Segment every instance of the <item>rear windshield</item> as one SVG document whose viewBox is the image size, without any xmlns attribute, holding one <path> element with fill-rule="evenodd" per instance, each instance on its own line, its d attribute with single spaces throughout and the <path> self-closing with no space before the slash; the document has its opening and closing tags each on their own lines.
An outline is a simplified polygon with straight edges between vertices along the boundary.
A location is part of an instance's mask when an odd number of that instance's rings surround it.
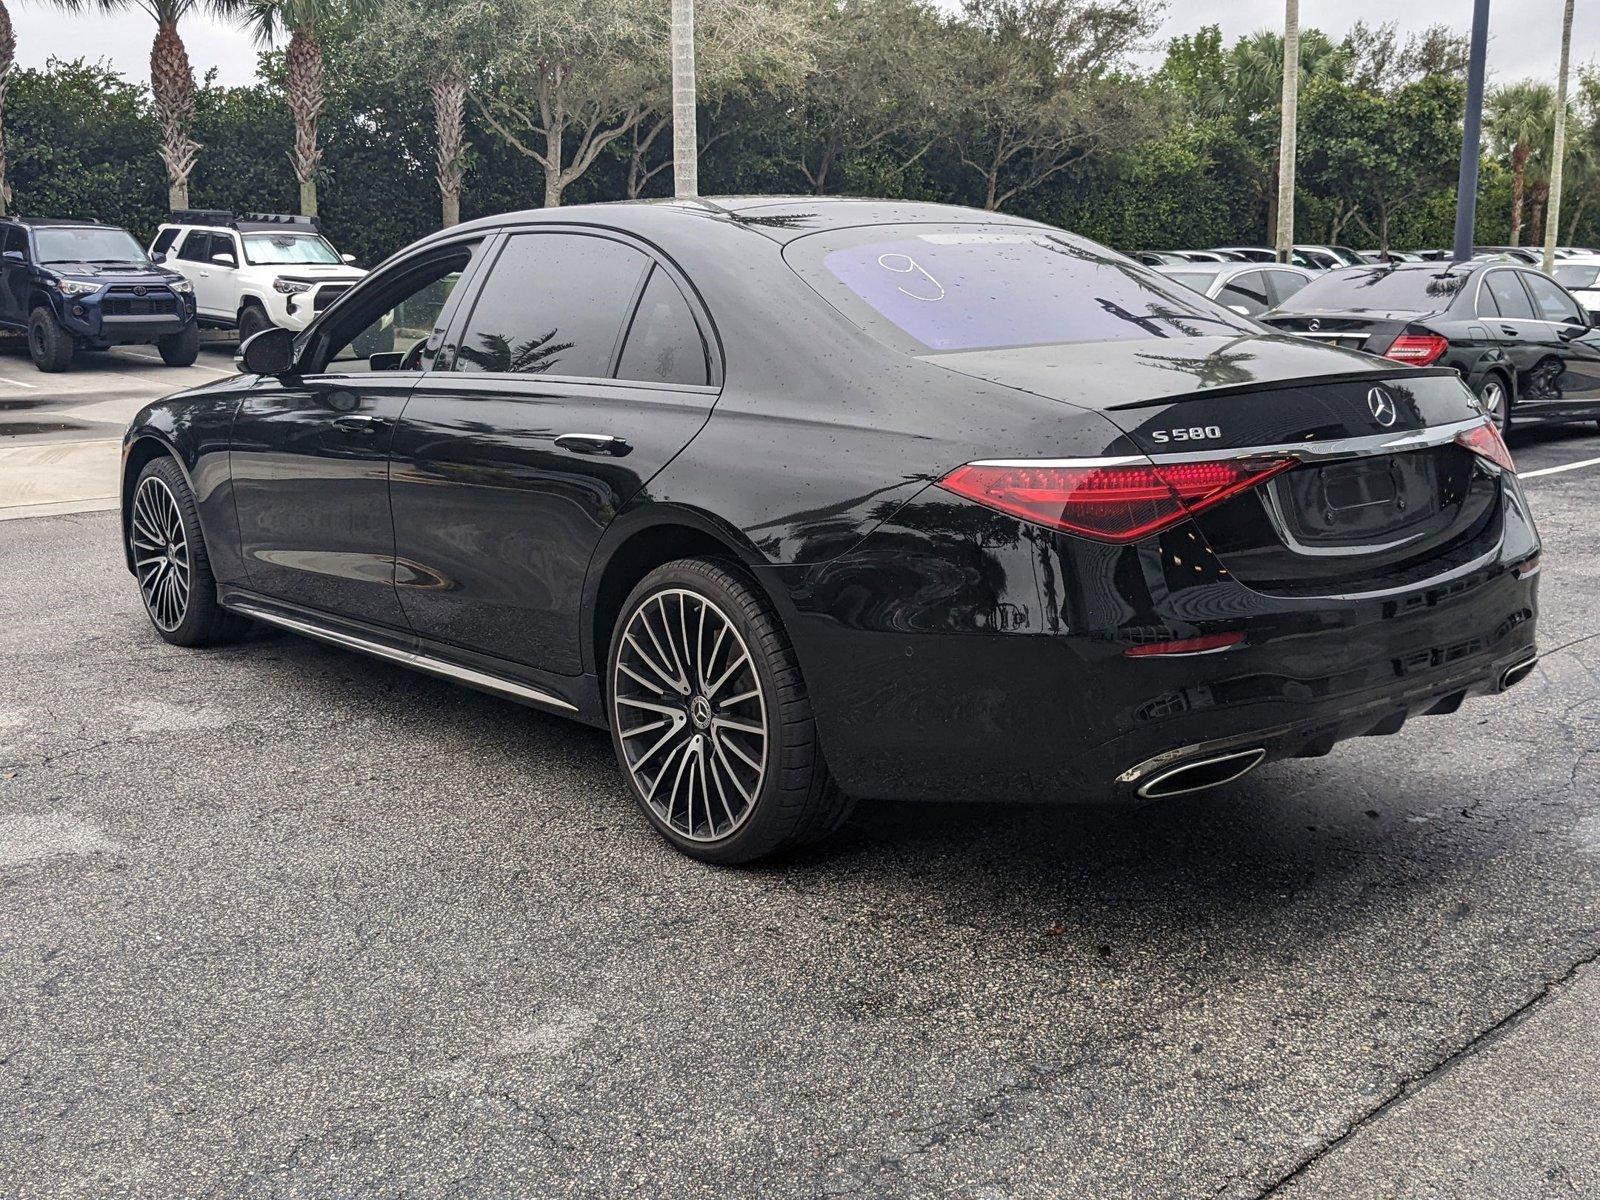
<svg viewBox="0 0 1600 1200">
<path fill-rule="evenodd" d="M 797 239 L 786 251 L 786 259 L 812 287 L 869 333 L 907 352 L 958 351 L 1064 343 L 1258 333 L 1258 328 L 1172 279 L 1084 240 L 1052 231 L 1015 227 L 931 224 L 870 227 L 821 233 Z"/>
<path fill-rule="evenodd" d="M 1199 292 L 1204 292 L 1216 277 L 1215 273 L 1203 272 L 1162 271 L 1165 276 Z"/>
<path fill-rule="evenodd" d="M 1574 289 L 1585 289 L 1594 288 L 1600 280 L 1600 266 L 1592 265 L 1558 265 L 1554 269 L 1554 277 L 1561 284 Z"/>
<path fill-rule="evenodd" d="M 1392 311 L 1430 313 L 1445 310 L 1471 277 L 1470 271 L 1451 271 L 1444 266 L 1419 269 L 1392 269 L 1386 265 L 1334 271 L 1314 279 L 1281 306 L 1279 312 L 1342 311 Z"/>
</svg>

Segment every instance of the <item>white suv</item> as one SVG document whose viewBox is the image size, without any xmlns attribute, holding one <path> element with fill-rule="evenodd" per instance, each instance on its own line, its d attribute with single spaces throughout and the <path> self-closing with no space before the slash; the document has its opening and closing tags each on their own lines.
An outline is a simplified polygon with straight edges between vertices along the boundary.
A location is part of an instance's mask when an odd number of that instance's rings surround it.
<svg viewBox="0 0 1600 1200">
<path fill-rule="evenodd" d="M 193 285 L 198 317 L 204 327 L 237 327 L 241 341 L 273 325 L 297 331 L 367 273 L 351 265 L 353 256 L 339 254 L 321 234 L 315 217 L 202 210 L 178 210 L 160 227 L 150 249 L 151 259 L 183 275 Z"/>
</svg>

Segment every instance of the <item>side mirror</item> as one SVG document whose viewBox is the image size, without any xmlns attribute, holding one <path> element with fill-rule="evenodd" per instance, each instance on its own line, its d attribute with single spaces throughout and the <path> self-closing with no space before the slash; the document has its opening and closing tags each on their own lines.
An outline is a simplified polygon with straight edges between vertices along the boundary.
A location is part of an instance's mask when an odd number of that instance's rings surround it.
<svg viewBox="0 0 1600 1200">
<path fill-rule="evenodd" d="M 1252 315 L 1251 310 L 1247 307 L 1243 305 L 1228 305 L 1227 308 L 1231 311 L 1237 314 L 1248 317 Z"/>
<path fill-rule="evenodd" d="M 340 256 L 343 263 L 347 265 L 354 265 L 356 261 L 356 257 L 353 254 L 345 253 Z"/>
<path fill-rule="evenodd" d="M 24 261 L 24 254 L 20 251 L 10 250 L 4 252 L 3 257 L 5 261 L 19 263 Z"/>
<path fill-rule="evenodd" d="M 155 251 L 150 253 L 149 257 L 152 262 L 156 264 L 160 264 L 165 262 L 167 258 L 166 252 L 161 251 Z"/>
<path fill-rule="evenodd" d="M 230 268 L 234 268 L 238 265 L 233 255 L 229 254 L 213 254 L 210 261 L 214 264 Z"/>
<path fill-rule="evenodd" d="M 275 377 L 290 373 L 294 366 L 294 336 L 291 331 L 280 327 L 273 327 L 253 335 L 241 343 L 236 358 L 236 365 L 245 373 L 262 376 Z"/>
</svg>

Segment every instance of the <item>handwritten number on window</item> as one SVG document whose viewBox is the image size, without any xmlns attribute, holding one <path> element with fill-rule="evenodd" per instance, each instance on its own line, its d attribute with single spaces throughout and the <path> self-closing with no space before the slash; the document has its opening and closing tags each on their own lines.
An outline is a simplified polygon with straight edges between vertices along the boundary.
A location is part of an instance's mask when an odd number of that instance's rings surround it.
<svg viewBox="0 0 1600 1200">
<path fill-rule="evenodd" d="M 936 302 L 945 298 L 946 292 L 940 282 L 916 262 L 911 256 L 901 253 L 886 253 L 877 257 L 877 263 L 887 271 L 916 277 L 920 276 L 920 280 L 913 278 L 918 290 L 909 290 L 903 286 L 897 286 L 897 291 L 915 300 L 929 302 Z"/>
</svg>

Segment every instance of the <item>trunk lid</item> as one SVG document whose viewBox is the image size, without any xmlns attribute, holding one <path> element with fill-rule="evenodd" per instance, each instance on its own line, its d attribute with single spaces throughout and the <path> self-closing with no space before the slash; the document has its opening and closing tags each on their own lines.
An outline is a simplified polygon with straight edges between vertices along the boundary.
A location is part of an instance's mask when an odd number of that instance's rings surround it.
<svg viewBox="0 0 1600 1200">
<path fill-rule="evenodd" d="M 1483 416 L 1471 394 L 1453 370 L 1402 366 L 1333 346 L 1286 337 L 1196 338 L 938 355 L 931 360 L 954 370 L 1099 411 L 1125 435 L 1107 454 L 1139 451 L 1168 462 L 1230 458 L 1240 451 L 1282 452 L 1305 461 L 1196 517 L 1209 543 L 1233 575 L 1254 588 L 1292 593 L 1359 586 L 1456 551 L 1497 529 L 1499 484 L 1495 471 L 1453 440 L 1456 431 Z"/>
</svg>

